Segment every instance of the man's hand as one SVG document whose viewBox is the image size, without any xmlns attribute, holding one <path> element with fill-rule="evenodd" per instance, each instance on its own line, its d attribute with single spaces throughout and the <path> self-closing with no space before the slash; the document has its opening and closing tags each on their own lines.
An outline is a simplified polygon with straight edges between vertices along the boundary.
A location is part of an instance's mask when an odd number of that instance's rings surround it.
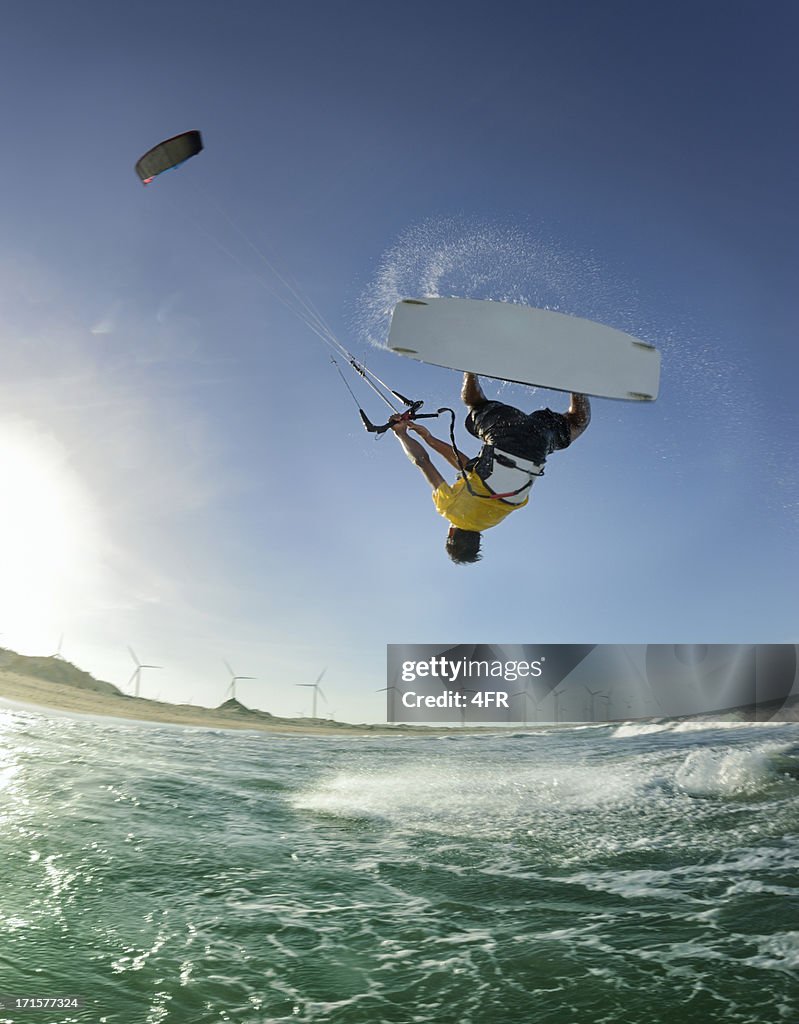
<svg viewBox="0 0 799 1024">
<path fill-rule="evenodd" d="M 429 429 L 416 421 L 407 421 L 407 428 L 421 436 L 424 440 L 428 440 L 431 436 Z"/>
<path fill-rule="evenodd" d="M 411 424 L 411 421 L 404 417 L 403 414 L 396 414 L 389 419 L 390 429 L 396 434 L 405 434 Z"/>
</svg>

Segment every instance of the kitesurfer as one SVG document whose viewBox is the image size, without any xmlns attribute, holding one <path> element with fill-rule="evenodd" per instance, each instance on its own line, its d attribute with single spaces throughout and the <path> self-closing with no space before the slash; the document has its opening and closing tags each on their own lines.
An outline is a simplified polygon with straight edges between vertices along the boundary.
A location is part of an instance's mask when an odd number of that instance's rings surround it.
<svg viewBox="0 0 799 1024">
<path fill-rule="evenodd" d="M 407 417 L 392 418 L 391 427 L 409 458 L 420 470 L 433 489 L 433 500 L 438 512 L 451 523 L 445 547 L 450 558 L 458 564 L 474 562 L 480 558 L 481 532 L 500 523 L 511 512 L 527 504 L 531 487 L 536 477 L 542 475 L 547 456 L 553 451 L 566 448 L 586 429 L 590 420 L 590 401 L 585 395 L 572 393 L 570 407 L 564 415 L 546 408 L 527 414 L 517 408 L 486 398 L 476 374 L 465 373 L 460 397 L 469 410 L 465 423 L 466 429 L 483 443 L 479 456 L 471 460 L 452 445 L 433 436 L 425 426 Z M 431 450 L 439 454 L 461 474 L 451 486 L 440 474 L 422 444 L 407 434 L 415 432 Z"/>
</svg>

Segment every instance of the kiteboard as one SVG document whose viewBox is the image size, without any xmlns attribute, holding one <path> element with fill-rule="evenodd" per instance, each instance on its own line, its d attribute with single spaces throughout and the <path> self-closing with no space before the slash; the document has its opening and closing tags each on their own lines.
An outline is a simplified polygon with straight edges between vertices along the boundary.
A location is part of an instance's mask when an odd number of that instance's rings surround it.
<svg viewBox="0 0 799 1024">
<path fill-rule="evenodd" d="M 387 347 L 396 353 L 427 363 L 497 379 L 608 398 L 643 401 L 655 401 L 659 390 L 660 354 L 655 347 L 614 328 L 562 313 L 504 302 L 458 298 L 403 299 L 394 308 Z"/>
</svg>

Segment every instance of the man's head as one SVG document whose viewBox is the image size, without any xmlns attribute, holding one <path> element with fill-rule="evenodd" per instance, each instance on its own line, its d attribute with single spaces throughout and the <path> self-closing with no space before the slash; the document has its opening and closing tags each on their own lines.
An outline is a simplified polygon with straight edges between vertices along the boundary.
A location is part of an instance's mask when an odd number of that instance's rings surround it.
<svg viewBox="0 0 799 1024">
<path fill-rule="evenodd" d="M 446 550 L 451 560 L 457 564 L 464 564 L 477 562 L 480 558 L 481 533 L 462 529 L 452 526 L 449 530 L 446 542 Z"/>
</svg>

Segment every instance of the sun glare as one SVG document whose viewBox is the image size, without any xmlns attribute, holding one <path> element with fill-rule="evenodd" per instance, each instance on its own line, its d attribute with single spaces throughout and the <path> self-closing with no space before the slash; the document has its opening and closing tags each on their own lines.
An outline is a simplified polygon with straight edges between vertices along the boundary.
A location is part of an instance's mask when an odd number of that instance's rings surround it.
<svg viewBox="0 0 799 1024">
<path fill-rule="evenodd" d="M 85 559 L 90 553 L 90 512 L 78 479 L 68 463 L 64 449 L 55 439 L 37 432 L 35 428 L 14 423 L 0 424 L 0 632 L 0 644 L 17 642 L 23 637 L 30 642 L 45 634 L 49 637 L 72 608 L 85 576 Z"/>
</svg>

